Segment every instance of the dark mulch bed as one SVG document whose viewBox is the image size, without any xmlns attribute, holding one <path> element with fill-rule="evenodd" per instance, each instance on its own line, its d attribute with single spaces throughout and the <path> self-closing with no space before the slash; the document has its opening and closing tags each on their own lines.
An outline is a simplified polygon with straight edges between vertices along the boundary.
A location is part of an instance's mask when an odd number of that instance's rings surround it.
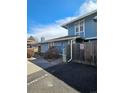
<svg viewBox="0 0 124 93">
<path fill-rule="evenodd" d="M 64 64 L 65 63 L 61 64 L 45 69 L 49 72 L 55 76 L 62 80 L 69 85 L 82 93 L 92 93 L 92 92 L 97 90 L 97 68 L 92 66 L 82 64 L 78 63 L 66 63 Z"/>
</svg>

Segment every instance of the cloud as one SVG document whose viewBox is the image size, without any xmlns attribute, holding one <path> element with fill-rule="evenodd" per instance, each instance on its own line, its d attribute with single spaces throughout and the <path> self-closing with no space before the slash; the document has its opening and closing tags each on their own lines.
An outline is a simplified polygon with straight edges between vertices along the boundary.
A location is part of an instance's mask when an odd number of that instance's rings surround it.
<svg viewBox="0 0 124 93">
<path fill-rule="evenodd" d="M 40 42 L 40 38 L 42 37 L 45 37 L 45 41 L 46 40 L 59 37 L 64 36 L 66 36 L 68 32 L 67 31 L 67 30 L 61 27 L 57 24 L 49 24 L 51 25 L 46 25 L 42 26 L 44 25 L 39 26 L 35 26 L 31 28 L 32 34 L 28 34 L 28 36 L 32 36 L 37 37 Z"/>
<path fill-rule="evenodd" d="M 31 35 L 29 32 L 28 37 L 30 36 L 33 36 L 37 38 L 39 42 L 41 37 L 45 37 L 45 41 L 46 40 L 59 37 L 63 36 L 67 36 L 68 35 L 68 31 L 60 26 L 60 25 L 68 22 L 74 19 L 79 16 L 91 11 L 96 9 L 96 0 L 87 0 L 86 2 L 82 3 L 82 4 L 77 12 L 77 15 L 75 16 L 67 17 L 63 19 L 57 20 L 56 19 L 55 23 L 47 25 L 44 25 L 40 24 L 31 26 L 30 31 L 31 33 L 32 31 Z"/>
<path fill-rule="evenodd" d="M 80 7 L 79 12 L 78 10 L 79 14 L 79 15 L 83 15 L 84 14 L 92 11 L 96 9 L 97 9 L 97 7 L 96 0 L 87 0 L 87 1 L 83 3 Z"/>
<path fill-rule="evenodd" d="M 63 19 L 57 20 L 56 23 L 61 25 L 62 24 L 66 23 L 76 18 L 76 16 L 72 16 L 74 17 L 67 17 Z"/>
<path fill-rule="evenodd" d="M 41 39 L 41 37 L 45 37 L 45 40 L 47 40 L 59 37 L 66 36 L 68 35 L 68 33 L 67 29 L 64 28 L 59 25 L 61 25 L 74 19 L 75 18 L 77 17 L 66 17 L 65 19 L 61 19 L 56 21 L 54 24 L 44 25 L 38 24 L 40 25 L 35 25 L 31 26 L 30 31 L 31 33 L 32 31 L 31 35 L 29 32 L 27 36 L 28 37 L 33 36 L 38 39 L 39 42 Z"/>
</svg>

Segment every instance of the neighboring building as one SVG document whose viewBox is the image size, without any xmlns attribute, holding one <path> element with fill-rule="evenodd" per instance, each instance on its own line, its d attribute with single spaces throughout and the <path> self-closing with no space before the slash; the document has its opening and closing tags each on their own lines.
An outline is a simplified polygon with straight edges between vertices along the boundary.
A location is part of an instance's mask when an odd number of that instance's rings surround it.
<svg viewBox="0 0 124 93">
<path fill-rule="evenodd" d="M 41 37 L 41 42 L 42 44 L 45 40 L 45 38 L 43 37 Z"/>
<path fill-rule="evenodd" d="M 81 41 L 82 40 L 93 40 L 95 39 L 96 41 L 97 37 L 97 10 L 96 10 L 94 11 L 93 11 L 77 18 L 67 23 L 62 25 L 62 27 L 65 27 L 63 28 L 68 29 L 68 36 L 57 38 L 45 41 L 42 44 L 41 42 L 42 47 L 41 48 L 41 52 L 44 53 L 49 49 L 49 47 L 53 46 L 57 47 L 60 51 L 60 53 L 61 55 L 63 50 L 69 43 L 70 45 L 72 40 L 72 43 L 76 43 Z"/>
<path fill-rule="evenodd" d="M 34 52 L 37 52 L 38 50 L 38 43 L 34 37 L 32 36 L 30 36 L 27 40 L 27 48 L 29 49 L 30 48 L 34 49 Z"/>
</svg>

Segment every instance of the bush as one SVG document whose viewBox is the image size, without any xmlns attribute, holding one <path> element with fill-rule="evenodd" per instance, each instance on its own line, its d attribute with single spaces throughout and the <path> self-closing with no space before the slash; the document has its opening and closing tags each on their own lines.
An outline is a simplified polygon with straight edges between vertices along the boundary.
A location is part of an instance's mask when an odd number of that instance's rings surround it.
<svg viewBox="0 0 124 93">
<path fill-rule="evenodd" d="M 30 58 L 33 56 L 34 56 L 34 49 L 32 48 L 28 48 L 27 51 L 27 57 Z"/>
<path fill-rule="evenodd" d="M 49 50 L 44 54 L 44 58 L 47 59 L 55 59 L 59 58 L 59 51 L 56 47 L 53 47 L 49 48 Z"/>
</svg>

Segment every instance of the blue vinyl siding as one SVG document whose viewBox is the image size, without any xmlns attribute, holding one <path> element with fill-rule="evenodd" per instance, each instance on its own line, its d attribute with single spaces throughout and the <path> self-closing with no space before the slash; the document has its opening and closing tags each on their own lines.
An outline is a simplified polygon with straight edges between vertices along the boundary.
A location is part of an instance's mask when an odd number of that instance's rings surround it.
<svg viewBox="0 0 124 93">
<path fill-rule="evenodd" d="M 68 35 L 71 36 L 75 35 L 75 28 L 74 23 L 70 24 L 68 26 Z"/>
<path fill-rule="evenodd" d="M 72 23 L 68 25 L 68 35 L 71 36 L 78 35 L 77 33 L 76 35 L 75 28 L 75 23 Z M 80 35 L 83 39 L 84 36 L 84 32 L 81 32 Z M 76 22 L 77 22 L 77 21 L 76 20 Z"/>
<path fill-rule="evenodd" d="M 54 47 L 55 45 L 58 49 L 61 55 L 63 51 L 63 50 L 67 45 L 68 44 L 68 40 L 64 41 L 59 41 L 54 43 Z"/>
<path fill-rule="evenodd" d="M 41 53 L 43 53 L 47 52 L 48 48 L 48 43 L 44 43 L 46 44 L 42 44 L 41 47 Z"/>
<path fill-rule="evenodd" d="M 83 39 L 84 36 L 84 32 L 81 32 L 80 35 Z"/>
<path fill-rule="evenodd" d="M 88 16 L 85 20 L 85 38 L 96 37 L 97 37 L 97 22 L 94 22 L 93 19 L 96 15 L 97 14 L 92 14 L 94 15 Z"/>
<path fill-rule="evenodd" d="M 93 19 L 96 15 L 97 17 L 97 13 L 95 13 L 91 15 L 77 21 L 69 24 L 67 25 L 68 33 L 69 36 L 76 35 L 75 32 L 75 23 L 81 20 L 85 20 L 85 21 L 84 25 L 85 23 L 84 27 L 85 25 L 84 29 L 85 27 L 85 32 L 81 32 L 80 35 L 83 39 L 83 37 L 87 38 L 92 37 L 96 37 L 97 35 L 97 22 L 94 22 Z"/>
<path fill-rule="evenodd" d="M 62 54 L 63 50 L 68 44 L 68 40 L 64 40 L 66 41 L 60 41 L 54 42 L 54 46 L 58 49 L 60 54 Z M 49 47 L 47 46 L 50 44 L 46 43 L 43 43 L 41 46 L 41 52 L 44 53 L 48 51 Z"/>
</svg>

